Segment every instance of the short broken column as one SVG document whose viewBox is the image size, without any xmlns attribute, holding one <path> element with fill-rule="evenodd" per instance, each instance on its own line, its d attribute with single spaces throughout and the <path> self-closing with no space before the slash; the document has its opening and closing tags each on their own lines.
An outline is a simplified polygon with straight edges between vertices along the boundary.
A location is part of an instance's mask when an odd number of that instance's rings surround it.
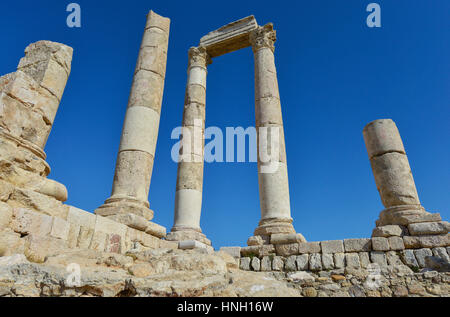
<svg viewBox="0 0 450 317">
<path fill-rule="evenodd" d="M 276 40 L 276 34 L 271 23 L 250 32 L 250 41 L 254 53 L 255 67 L 255 103 L 256 125 L 258 133 L 258 171 L 261 214 L 261 220 L 258 227 L 255 231 L 255 236 L 262 236 L 264 241 L 269 241 L 270 234 L 290 234 L 295 233 L 292 223 L 290 204 L 289 189 L 284 133 L 280 99 L 274 56 L 274 44 Z"/>
<path fill-rule="evenodd" d="M 182 136 L 179 158 L 175 202 L 175 210 L 174 225 L 171 231 L 167 236 L 167 240 L 175 241 L 194 240 L 210 245 L 211 243 L 202 232 L 200 226 L 200 222 L 202 203 L 204 156 L 204 137 L 205 115 L 206 89 L 207 66 L 212 62 L 204 47 L 190 47 L 189 54 L 188 77 L 187 83 L 182 125 Z"/>
<path fill-rule="evenodd" d="M 391 119 L 380 119 L 370 123 L 364 128 L 363 132 L 364 138 L 376 184 L 378 190 L 383 204 L 386 209 L 381 212 L 379 219 L 376 223 L 377 227 L 373 232 L 373 236 L 409 235 L 407 226 L 417 223 L 429 222 L 430 223 L 442 221 L 439 214 L 431 214 L 425 211 L 420 202 L 410 166 L 403 143 L 396 125 Z M 445 232 L 436 232 L 438 234 Z"/>
<path fill-rule="evenodd" d="M 170 19 L 158 15 L 151 10 L 147 18 L 147 22 L 141 45 L 125 118 L 117 161 L 111 197 L 94 212 L 99 215 L 112 217 L 115 221 L 121 221 L 120 215 L 127 214 L 134 214 L 134 222 L 153 219 L 154 213 L 150 208 L 148 197 L 157 141 L 166 67 L 170 23 Z"/>
<path fill-rule="evenodd" d="M 66 201 L 68 196 L 66 187 L 58 182 L 47 178 L 50 168 L 46 161 L 46 155 L 44 150 L 70 74 L 73 49 L 66 45 L 49 41 L 39 41 L 29 45 L 25 51 L 25 55 L 20 61 L 16 72 L 0 77 L 0 148 L 1 168 L 0 179 L 17 187 L 18 195 L 31 195 L 28 190 L 51 197 L 61 202 Z M 47 213 L 64 217 L 66 211 L 60 203 L 53 206 L 62 206 L 46 211 Z M 37 208 L 32 199 L 22 200 L 21 204 L 32 209 Z M 48 200 L 44 197 L 37 195 L 41 201 Z M 10 200 L 14 200 L 15 195 Z"/>
</svg>

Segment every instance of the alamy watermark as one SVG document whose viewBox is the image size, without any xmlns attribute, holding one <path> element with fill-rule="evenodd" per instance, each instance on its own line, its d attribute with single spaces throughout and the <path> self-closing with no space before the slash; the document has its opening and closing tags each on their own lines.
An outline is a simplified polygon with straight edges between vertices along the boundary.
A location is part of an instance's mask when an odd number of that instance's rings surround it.
<svg viewBox="0 0 450 317">
<path fill-rule="evenodd" d="M 193 126 L 178 127 L 172 130 L 171 138 L 180 140 L 172 147 L 171 154 L 173 162 L 200 162 L 204 161 L 209 163 L 216 162 L 259 162 L 260 170 L 261 173 L 274 173 L 278 170 L 282 147 L 282 129 L 280 126 L 260 127 L 249 127 L 245 129 L 242 127 L 227 127 L 225 130 L 225 139 L 222 129 L 213 126 L 205 129 L 203 134 L 203 120 L 196 119 Z M 248 154 L 248 160 L 246 160 Z"/>
<path fill-rule="evenodd" d="M 381 8 L 379 4 L 377 3 L 371 3 L 367 5 L 366 11 L 371 13 L 367 16 L 366 23 L 368 27 L 373 28 L 375 27 L 380 28 L 381 26 Z"/>
<path fill-rule="evenodd" d="M 77 3 L 69 3 L 66 8 L 66 12 L 70 12 L 71 13 L 67 16 L 66 23 L 69 28 L 81 28 L 81 8 L 79 4 Z"/>
</svg>

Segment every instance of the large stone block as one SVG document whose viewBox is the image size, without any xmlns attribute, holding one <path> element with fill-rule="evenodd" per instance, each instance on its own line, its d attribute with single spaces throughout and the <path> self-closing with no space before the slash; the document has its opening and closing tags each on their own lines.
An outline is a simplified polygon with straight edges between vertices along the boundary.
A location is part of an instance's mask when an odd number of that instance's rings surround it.
<svg viewBox="0 0 450 317">
<path fill-rule="evenodd" d="M 21 71 L 17 71 L 6 75 L 0 78 L 2 88 L 0 90 L 6 93 L 13 98 L 19 101 L 28 107 L 33 108 L 35 104 L 38 93 L 39 86 L 33 78 Z"/>
<path fill-rule="evenodd" d="M 267 256 L 264 256 L 261 260 L 261 271 L 265 272 L 272 271 L 272 262 L 271 257 Z"/>
<path fill-rule="evenodd" d="M 261 263 L 259 259 L 260 258 L 254 257 L 253 257 L 251 261 L 251 267 L 253 271 L 260 271 L 261 267 Z"/>
<path fill-rule="evenodd" d="M 371 239 L 344 239 L 344 242 L 345 252 L 364 252 L 371 251 Z"/>
<path fill-rule="evenodd" d="M 248 17 L 235 21 L 207 34 L 200 39 L 200 45 L 206 48 L 210 57 L 215 57 L 250 46 L 249 37 L 250 32 L 258 28 L 258 25 L 253 15 Z"/>
<path fill-rule="evenodd" d="M 249 271 L 250 269 L 251 258 L 249 257 L 244 257 L 240 259 L 240 266 L 239 264 L 240 269 L 245 271 Z"/>
<path fill-rule="evenodd" d="M 43 263 L 48 256 L 56 255 L 62 253 L 67 250 L 67 241 L 66 241 L 49 236 L 38 236 L 31 234 L 25 238 L 25 249 L 24 253 L 28 260 L 32 262 L 39 263 Z"/>
<path fill-rule="evenodd" d="M 360 263 L 362 268 L 368 268 L 371 262 L 370 261 L 369 252 L 361 252 L 359 253 L 359 257 Z"/>
<path fill-rule="evenodd" d="M 241 247 L 222 247 L 221 246 L 220 251 L 222 251 L 229 254 L 230 255 L 234 258 L 240 258 L 241 251 Z"/>
<path fill-rule="evenodd" d="M 68 242 L 68 248 L 77 248 L 78 238 L 80 234 L 81 226 L 77 224 L 69 223 L 69 231 L 67 240 Z"/>
<path fill-rule="evenodd" d="M 416 259 L 418 263 L 421 268 L 425 268 L 426 266 L 426 262 L 425 260 L 427 256 L 431 256 L 433 255 L 431 249 L 427 248 L 421 248 L 423 249 L 418 249 L 414 250 L 414 254 Z"/>
<path fill-rule="evenodd" d="M 96 220 L 94 229 L 97 231 L 109 234 L 117 234 L 124 238 L 126 235 L 128 227 L 122 224 L 104 217 L 100 216 L 96 216 Z"/>
<path fill-rule="evenodd" d="M 448 226 L 446 222 L 426 222 L 424 223 L 417 223 L 409 224 L 408 227 L 409 233 L 414 236 L 425 235 L 431 235 L 446 234 L 448 231 L 447 226 Z"/>
<path fill-rule="evenodd" d="M 79 235 L 77 241 L 77 247 L 81 249 L 88 249 L 91 243 L 94 232 L 94 229 L 92 228 L 81 226 L 80 229 Z"/>
<path fill-rule="evenodd" d="M 46 236 L 51 233 L 53 220 L 52 217 L 43 214 L 37 213 L 27 209 L 21 208 L 14 208 L 12 217 L 11 228 L 16 232 L 26 235 L 32 234 L 35 236 Z"/>
<path fill-rule="evenodd" d="M 329 253 L 326 253 L 322 254 L 322 265 L 323 269 L 328 270 L 330 270 L 334 268 L 334 263 L 333 254 Z"/>
<path fill-rule="evenodd" d="M 387 264 L 387 262 L 385 252 L 377 251 L 373 251 L 371 252 L 370 253 L 370 258 L 372 263 L 375 263 L 381 266 L 386 266 Z"/>
<path fill-rule="evenodd" d="M 344 249 L 344 245 L 342 240 L 332 240 L 330 241 L 322 241 L 321 244 L 322 253 L 344 253 L 345 251 Z"/>
<path fill-rule="evenodd" d="M 91 242 L 89 246 L 89 249 L 95 250 L 97 251 L 104 252 L 106 247 L 106 244 L 107 234 L 103 232 L 99 231 L 94 231 Z"/>
<path fill-rule="evenodd" d="M 94 215 L 94 214 L 72 206 L 67 206 L 69 207 L 67 219 L 68 222 L 74 224 L 88 228 L 94 229 L 95 227 L 96 219 L 96 215 Z"/>
<path fill-rule="evenodd" d="M 64 240 L 68 240 L 69 236 L 70 228 L 70 223 L 62 219 L 57 217 L 53 217 L 53 220 L 52 227 L 50 235 L 55 238 L 58 238 Z"/>
<path fill-rule="evenodd" d="M 284 267 L 284 261 L 283 257 L 277 256 L 276 255 L 273 259 L 272 264 L 272 270 L 275 271 L 282 271 Z"/>
<path fill-rule="evenodd" d="M 372 249 L 376 251 L 389 251 L 390 249 L 389 243 L 387 238 L 379 237 L 375 237 L 373 238 L 372 239 Z"/>
<path fill-rule="evenodd" d="M 69 208 L 67 205 L 64 205 L 59 201 L 54 198 L 39 193 L 32 190 L 25 189 L 21 188 L 15 188 L 7 203 L 13 207 L 24 208 L 37 211 L 39 213 L 51 216 L 58 217 L 62 219 L 67 219 L 68 212 Z"/>
<path fill-rule="evenodd" d="M 414 252 L 413 250 L 404 250 L 399 253 L 404 264 L 410 267 L 414 267 L 418 269 L 419 265 L 415 257 Z"/>
<path fill-rule="evenodd" d="M 306 241 L 302 234 L 299 233 L 295 234 L 284 234 L 280 233 L 282 234 L 272 234 L 270 238 L 270 243 L 275 245 L 280 244 L 295 244 L 302 243 L 306 242 Z"/>
<path fill-rule="evenodd" d="M 321 251 L 321 246 L 320 242 L 306 242 L 304 243 L 300 243 L 299 246 L 299 253 L 301 254 L 305 254 L 310 253 L 308 254 L 315 253 L 320 253 Z"/>
<path fill-rule="evenodd" d="M 389 237 L 388 240 L 390 248 L 390 250 L 392 250 L 396 251 L 405 249 L 405 246 L 402 238 L 401 237 L 393 236 L 394 237 Z"/>
<path fill-rule="evenodd" d="M 297 243 L 292 243 L 288 244 L 276 244 L 275 247 L 276 253 L 277 255 L 286 256 L 295 255 L 299 254 L 299 244 Z"/>
<path fill-rule="evenodd" d="M 448 234 L 446 235 L 421 236 L 404 236 L 403 239 L 405 246 L 405 248 L 409 249 L 424 248 L 445 247 L 450 245 L 450 238 Z"/>
<path fill-rule="evenodd" d="M 345 256 L 346 267 L 358 268 L 362 267 L 361 266 L 359 255 L 358 253 L 346 253 Z"/>
<path fill-rule="evenodd" d="M 336 269 L 341 269 L 345 268 L 345 254 L 343 253 L 336 253 L 332 255 L 334 256 L 334 262 Z"/>
<path fill-rule="evenodd" d="M 397 236 L 401 236 L 403 231 L 402 227 L 398 225 L 384 225 L 386 226 L 375 227 L 372 233 L 372 237 L 384 237 Z"/>
<path fill-rule="evenodd" d="M 392 266 L 397 265 L 401 265 L 403 264 L 400 258 L 397 254 L 397 252 L 393 251 L 388 251 L 387 253 L 386 251 L 386 256 L 388 265 Z"/>
<path fill-rule="evenodd" d="M 432 249 L 433 256 L 438 257 L 449 263 L 450 263 L 450 257 L 445 248 L 443 247 L 437 247 Z"/>
<path fill-rule="evenodd" d="M 158 238 L 165 238 L 166 236 L 166 228 L 162 226 L 152 222 L 148 222 L 145 231 L 148 234 L 154 236 Z"/>
<path fill-rule="evenodd" d="M 297 267 L 299 271 L 304 271 L 308 270 L 309 266 L 309 255 L 307 254 L 303 254 L 296 257 L 296 259 Z"/>
<path fill-rule="evenodd" d="M 285 271 L 289 272 L 293 271 L 297 271 L 296 258 L 295 254 L 287 258 L 285 262 L 285 268 L 284 266 Z"/>
<path fill-rule="evenodd" d="M 41 148 L 45 145 L 46 141 L 52 127 L 45 122 L 43 115 L 40 113 L 31 109 L 17 100 L 2 92 L 0 92 L 0 114 L 1 126 L 9 133 L 15 137 L 28 141 Z"/>
<path fill-rule="evenodd" d="M 318 271 L 322 270 L 322 267 L 321 254 L 317 253 L 314 253 L 309 255 L 309 270 L 312 271 Z"/>
<path fill-rule="evenodd" d="M 247 241 L 247 245 L 250 246 L 254 246 L 268 244 L 270 243 L 270 236 L 262 236 L 256 235 L 258 236 L 251 236 Z"/>
</svg>

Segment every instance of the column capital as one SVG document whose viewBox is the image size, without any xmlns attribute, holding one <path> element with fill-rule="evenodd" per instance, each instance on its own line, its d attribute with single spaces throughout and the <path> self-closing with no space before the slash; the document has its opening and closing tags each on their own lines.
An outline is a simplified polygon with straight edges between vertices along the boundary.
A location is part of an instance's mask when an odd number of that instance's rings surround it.
<svg viewBox="0 0 450 317">
<path fill-rule="evenodd" d="M 262 48 L 270 48 L 274 53 L 274 44 L 276 40 L 276 32 L 273 28 L 273 23 L 269 23 L 264 26 L 259 27 L 250 33 L 249 39 L 252 46 L 253 51 L 255 52 Z"/>
<path fill-rule="evenodd" d="M 207 66 L 211 64 L 212 60 L 208 54 L 206 48 L 201 46 L 197 47 L 192 47 L 190 48 L 188 53 L 189 57 L 189 68 L 197 66 L 207 68 Z"/>
</svg>

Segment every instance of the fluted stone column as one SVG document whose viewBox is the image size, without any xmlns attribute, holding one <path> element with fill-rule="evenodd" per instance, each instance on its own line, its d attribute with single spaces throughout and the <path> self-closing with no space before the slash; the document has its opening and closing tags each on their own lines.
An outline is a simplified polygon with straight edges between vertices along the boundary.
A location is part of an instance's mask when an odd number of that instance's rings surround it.
<svg viewBox="0 0 450 317">
<path fill-rule="evenodd" d="M 158 133 L 166 67 L 170 23 L 170 19 L 158 15 L 151 10 L 147 18 L 147 22 L 141 45 L 128 104 L 117 161 L 111 197 L 105 201 L 105 204 L 98 208 L 95 213 L 102 216 L 111 216 L 126 213 L 131 213 L 149 220 L 153 219 L 153 211 L 149 209 L 148 196 L 153 166 Z"/>
<path fill-rule="evenodd" d="M 204 47 L 194 47 L 189 50 L 188 76 L 184 107 L 182 127 L 182 139 L 179 156 L 175 202 L 175 210 L 174 225 L 171 233 L 168 234 L 167 240 L 177 241 L 190 240 L 196 240 L 210 245 L 212 243 L 201 232 L 200 221 L 202 202 L 203 177 L 204 159 L 204 138 L 205 116 L 206 87 L 207 67 L 212 62 Z"/>
<path fill-rule="evenodd" d="M 409 163 L 400 134 L 395 123 L 390 119 L 382 119 L 373 121 L 366 126 L 363 131 L 364 138 L 376 183 L 382 202 L 386 209 L 381 212 L 380 218 L 377 222 L 377 226 L 381 226 L 391 224 L 405 225 L 412 221 L 420 222 L 426 218 L 427 213 L 421 205 Z"/>
<path fill-rule="evenodd" d="M 276 70 L 274 58 L 274 43 L 276 39 L 276 34 L 271 23 L 258 28 L 250 33 L 250 41 L 254 53 L 255 67 L 255 102 L 256 124 L 258 135 L 258 171 L 261 214 L 261 220 L 258 227 L 255 231 L 255 235 L 268 236 L 274 233 L 295 233 L 292 223 L 290 206 L 289 189 L 284 134 L 282 115 Z M 272 154 L 276 154 L 269 160 L 263 157 Z"/>
</svg>

